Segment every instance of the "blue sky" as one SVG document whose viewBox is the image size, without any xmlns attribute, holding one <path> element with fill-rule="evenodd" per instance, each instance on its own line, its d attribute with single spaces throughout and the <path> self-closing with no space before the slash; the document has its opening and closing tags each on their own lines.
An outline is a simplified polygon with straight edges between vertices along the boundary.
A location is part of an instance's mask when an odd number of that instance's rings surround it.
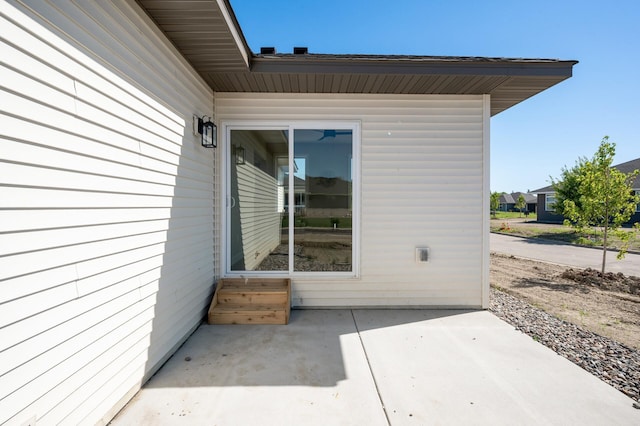
<svg viewBox="0 0 640 426">
<path fill-rule="evenodd" d="M 294 46 L 307 46 L 312 53 L 391 54 L 547 58 L 581 61 L 574 68 L 573 77 L 491 118 L 491 190 L 508 192 L 534 190 L 549 184 L 549 176 L 558 177 L 563 166 L 573 166 L 579 156 L 592 157 L 604 135 L 617 144 L 615 164 L 640 157 L 640 0 L 581 1 L 549 0 L 524 1 L 512 0 L 398 0 L 394 2 L 375 0 L 284 1 L 230 0 L 251 50 L 258 52 L 261 46 L 275 46 L 278 52 L 291 52 Z"/>
</svg>

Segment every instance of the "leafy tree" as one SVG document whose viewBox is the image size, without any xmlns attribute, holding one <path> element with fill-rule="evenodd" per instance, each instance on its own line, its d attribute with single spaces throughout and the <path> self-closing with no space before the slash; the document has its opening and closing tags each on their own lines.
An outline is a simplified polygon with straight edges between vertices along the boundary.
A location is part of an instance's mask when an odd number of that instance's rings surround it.
<svg viewBox="0 0 640 426">
<path fill-rule="evenodd" d="M 526 202 L 525 198 L 523 194 L 520 194 L 515 204 L 515 208 L 519 209 L 520 215 L 518 216 L 522 217 L 522 212 L 523 210 L 526 206 Z"/>
<path fill-rule="evenodd" d="M 575 165 L 571 168 L 563 167 L 561 174 L 561 178 L 557 181 L 551 178 L 552 186 L 555 192 L 556 201 L 553 207 L 555 213 L 566 216 L 564 204 L 565 200 L 569 200 L 573 202 L 579 210 L 582 206 L 580 199 L 579 184 L 580 176 L 584 169 L 584 166 L 587 161 L 586 157 L 579 157 Z"/>
<path fill-rule="evenodd" d="M 492 192 L 490 195 L 490 207 L 491 213 L 495 219 L 496 216 L 496 211 L 498 210 L 500 203 L 500 197 L 503 193 L 496 192 Z"/>
<path fill-rule="evenodd" d="M 593 159 L 584 161 L 577 169 L 575 175 L 579 197 L 579 204 L 573 200 L 567 199 L 563 201 L 565 215 L 572 221 L 571 225 L 578 228 L 583 228 L 587 226 L 597 226 L 603 228 L 603 242 L 602 273 L 605 273 L 606 257 L 609 232 L 616 232 L 624 222 L 628 221 L 635 210 L 640 198 L 633 193 L 631 183 L 638 174 L 638 170 L 628 174 L 623 173 L 616 169 L 611 167 L 615 153 L 615 143 L 609 141 L 605 135 Z M 622 247 L 618 254 L 619 259 L 623 258 L 626 252 L 626 247 Z"/>
</svg>

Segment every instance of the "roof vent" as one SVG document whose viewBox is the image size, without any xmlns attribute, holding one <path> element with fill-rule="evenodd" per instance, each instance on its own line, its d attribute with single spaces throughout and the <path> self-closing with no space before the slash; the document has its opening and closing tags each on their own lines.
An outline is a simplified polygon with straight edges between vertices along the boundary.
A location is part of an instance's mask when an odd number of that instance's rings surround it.
<svg viewBox="0 0 640 426">
<path fill-rule="evenodd" d="M 276 48 L 274 47 L 261 47 L 260 49 L 260 53 L 263 54 L 276 54 Z"/>
<path fill-rule="evenodd" d="M 293 54 L 299 55 L 308 54 L 308 48 L 306 47 L 294 47 L 293 50 Z"/>
</svg>

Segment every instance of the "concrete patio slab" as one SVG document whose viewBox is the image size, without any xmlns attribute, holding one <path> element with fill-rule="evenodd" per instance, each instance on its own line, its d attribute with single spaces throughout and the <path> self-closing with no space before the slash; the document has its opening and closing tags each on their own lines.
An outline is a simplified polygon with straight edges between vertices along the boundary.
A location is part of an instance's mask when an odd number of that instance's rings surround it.
<svg viewBox="0 0 640 426">
<path fill-rule="evenodd" d="M 632 407 L 633 401 L 615 389 L 486 311 L 479 311 L 462 313 L 458 311 L 353 311 L 367 355 L 391 424 L 437 424 L 572 425 L 639 424 L 640 412 Z"/>
<path fill-rule="evenodd" d="M 202 326 L 145 386 L 113 421 L 114 425 L 152 424 L 229 425 L 303 425 L 508 424 L 550 424 L 565 425 L 640 424 L 640 411 L 632 408 L 633 400 L 485 311 L 389 310 L 306 310 L 293 312 L 288 326 Z"/>
<path fill-rule="evenodd" d="M 309 310 L 305 311 L 292 311 L 289 325 L 202 325 L 113 421 L 114 425 L 327 425 L 329 419 L 343 425 L 387 425 L 386 420 L 353 319 L 352 312 L 348 310 Z"/>
</svg>

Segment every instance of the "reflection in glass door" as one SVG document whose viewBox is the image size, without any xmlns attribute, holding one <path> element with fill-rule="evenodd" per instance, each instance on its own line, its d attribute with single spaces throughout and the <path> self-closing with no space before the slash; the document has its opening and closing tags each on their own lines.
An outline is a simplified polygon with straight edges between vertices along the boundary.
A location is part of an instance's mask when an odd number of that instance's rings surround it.
<svg viewBox="0 0 640 426">
<path fill-rule="evenodd" d="M 304 164 L 304 170 L 297 174 L 294 185 L 295 191 L 300 192 L 304 200 L 304 208 L 295 211 L 294 246 L 294 271 L 352 271 L 352 206 L 353 182 L 351 174 L 353 130 L 301 129 L 294 129 L 294 156 L 296 163 Z"/>
<path fill-rule="evenodd" d="M 229 176 L 228 187 L 228 254 L 230 271 L 317 272 L 322 271 L 353 272 L 353 202 L 354 198 L 353 161 L 354 127 L 341 128 L 298 128 L 291 126 L 287 129 L 230 129 L 228 136 L 229 155 L 227 161 Z"/>
<path fill-rule="evenodd" d="M 230 130 L 228 165 L 230 177 L 229 184 L 230 247 L 229 252 L 231 271 L 289 271 L 288 239 L 286 233 L 283 236 L 283 225 L 286 220 L 286 197 L 288 193 L 288 130 Z"/>
</svg>

